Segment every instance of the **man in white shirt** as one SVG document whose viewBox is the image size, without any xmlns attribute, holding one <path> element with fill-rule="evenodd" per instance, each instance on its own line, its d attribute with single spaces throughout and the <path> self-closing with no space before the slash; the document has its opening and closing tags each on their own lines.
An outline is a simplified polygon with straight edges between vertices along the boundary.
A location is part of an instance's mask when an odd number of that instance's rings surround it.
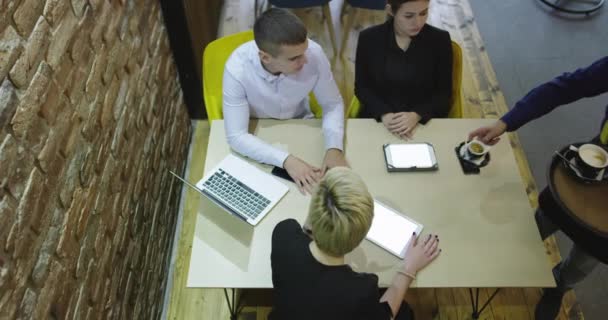
<svg viewBox="0 0 608 320">
<path fill-rule="evenodd" d="M 329 61 L 318 44 L 307 38 L 307 30 L 299 18 L 284 9 L 272 8 L 261 15 L 256 21 L 254 27 L 254 41 L 247 42 L 235 50 L 226 63 L 223 81 L 223 113 L 228 144 L 237 152 L 260 162 L 284 168 L 293 179 L 302 193 L 306 192 L 310 193 L 314 184 L 318 182 L 328 168 L 347 165 L 343 152 L 344 114 L 344 104 L 332 75 Z M 310 109 L 308 95 L 312 90 L 323 111 L 323 118 L 322 122 L 326 153 L 321 169 L 309 164 L 295 156 L 273 146 L 248 132 L 249 117 L 258 118 L 291 119 L 296 118 L 314 118 Z"/>
</svg>

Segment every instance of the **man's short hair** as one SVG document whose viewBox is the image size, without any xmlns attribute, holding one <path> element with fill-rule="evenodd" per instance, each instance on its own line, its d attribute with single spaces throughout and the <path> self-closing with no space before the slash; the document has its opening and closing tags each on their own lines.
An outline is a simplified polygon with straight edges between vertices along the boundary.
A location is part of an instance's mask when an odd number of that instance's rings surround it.
<svg viewBox="0 0 608 320">
<path fill-rule="evenodd" d="M 313 237 L 319 249 L 332 256 L 343 256 L 356 248 L 366 235 L 371 225 L 373 217 L 373 200 L 365 184 L 359 176 L 350 169 L 343 167 L 336 167 L 327 172 L 313 195 L 309 211 L 309 219 L 313 232 Z"/>
<path fill-rule="evenodd" d="M 287 10 L 278 8 L 271 8 L 263 13 L 255 22 L 254 27 L 254 39 L 259 49 L 276 57 L 280 52 L 280 45 L 296 45 L 304 43 L 307 39 L 307 29 L 299 18 Z"/>
</svg>

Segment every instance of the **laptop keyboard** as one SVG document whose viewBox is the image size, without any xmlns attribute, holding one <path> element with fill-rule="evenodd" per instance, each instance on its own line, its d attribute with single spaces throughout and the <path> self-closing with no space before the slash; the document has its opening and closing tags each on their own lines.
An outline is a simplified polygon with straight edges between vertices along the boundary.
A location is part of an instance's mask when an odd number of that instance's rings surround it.
<svg viewBox="0 0 608 320">
<path fill-rule="evenodd" d="M 230 206 L 238 212 L 249 218 L 254 219 L 270 204 L 270 200 L 261 195 L 250 188 L 220 168 L 208 179 L 204 183 L 205 189 L 226 204 Z"/>
</svg>

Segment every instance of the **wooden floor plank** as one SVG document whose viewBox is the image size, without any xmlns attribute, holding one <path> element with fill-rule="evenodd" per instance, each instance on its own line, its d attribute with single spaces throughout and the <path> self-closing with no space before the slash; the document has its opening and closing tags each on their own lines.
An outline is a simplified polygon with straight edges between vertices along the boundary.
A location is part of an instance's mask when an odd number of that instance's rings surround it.
<svg viewBox="0 0 608 320">
<path fill-rule="evenodd" d="M 464 320 L 467 319 L 471 319 L 472 311 L 472 305 L 470 297 L 468 288 L 454 288 L 451 289 L 454 299 L 454 303 L 458 319 Z M 480 299 L 484 300 L 483 297 Z"/>
<path fill-rule="evenodd" d="M 458 310 L 457 310 L 453 294 L 451 288 L 440 288 L 434 290 L 438 308 L 439 320 L 459 320 L 458 315 Z"/>
<path fill-rule="evenodd" d="M 452 293 L 458 318 L 462 320 L 467 320 L 472 319 L 473 306 L 472 305 L 471 294 L 468 288 L 452 288 Z M 491 306 L 489 304 L 480 315 L 479 319 L 487 320 L 491 320 L 495 319 L 493 313 Z M 486 289 L 482 288 L 479 291 L 479 310 L 488 299 L 488 294 Z M 476 292 L 474 288 L 472 293 L 475 298 Z"/>
<path fill-rule="evenodd" d="M 256 320 L 267 320 L 269 314 L 272 309 L 271 307 L 260 307 L 259 306 Z"/>
<path fill-rule="evenodd" d="M 439 319 L 439 310 L 435 293 L 435 289 L 421 289 L 417 288 L 413 290 L 417 298 L 417 303 L 413 309 L 415 313 L 416 319 Z"/>
<path fill-rule="evenodd" d="M 217 289 L 188 289 L 186 285 L 197 211 L 199 194 L 187 188 L 185 194 L 183 213 L 183 221 L 178 243 L 173 275 L 173 285 L 170 292 L 171 297 L 169 303 L 168 319 L 196 319 L 202 316 L 207 319 L 227 318 L 229 313 L 224 299 L 223 290 Z M 199 122 L 195 127 L 191 148 L 191 156 L 205 158 L 206 154 L 210 127 L 208 122 Z M 203 167 L 191 166 L 187 177 L 190 181 L 194 181 L 202 175 Z"/>
<path fill-rule="evenodd" d="M 502 288 L 491 303 L 493 313 L 496 320 L 521 319 L 523 320 L 528 319 L 533 319 L 533 315 L 530 314 L 528 306 L 524 296 L 523 289 L 519 288 Z"/>
<path fill-rule="evenodd" d="M 532 316 L 532 320 L 534 318 L 533 316 L 535 311 L 535 307 L 539 300 L 542 294 L 542 289 L 538 288 L 524 288 L 523 291 L 525 301 L 528 309 L 528 313 Z"/>
</svg>

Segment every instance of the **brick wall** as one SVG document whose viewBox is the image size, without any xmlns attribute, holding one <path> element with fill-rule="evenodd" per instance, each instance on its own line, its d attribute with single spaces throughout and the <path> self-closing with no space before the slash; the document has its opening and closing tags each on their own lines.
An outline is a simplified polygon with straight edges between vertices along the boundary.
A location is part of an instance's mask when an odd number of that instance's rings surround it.
<svg viewBox="0 0 608 320">
<path fill-rule="evenodd" d="M 167 169 L 181 171 L 184 166 L 190 128 L 158 0 L 0 0 L 0 319 L 95 319 L 99 318 L 154 319 L 160 316 L 170 244 L 175 227 L 179 186 L 168 174 Z"/>
</svg>

